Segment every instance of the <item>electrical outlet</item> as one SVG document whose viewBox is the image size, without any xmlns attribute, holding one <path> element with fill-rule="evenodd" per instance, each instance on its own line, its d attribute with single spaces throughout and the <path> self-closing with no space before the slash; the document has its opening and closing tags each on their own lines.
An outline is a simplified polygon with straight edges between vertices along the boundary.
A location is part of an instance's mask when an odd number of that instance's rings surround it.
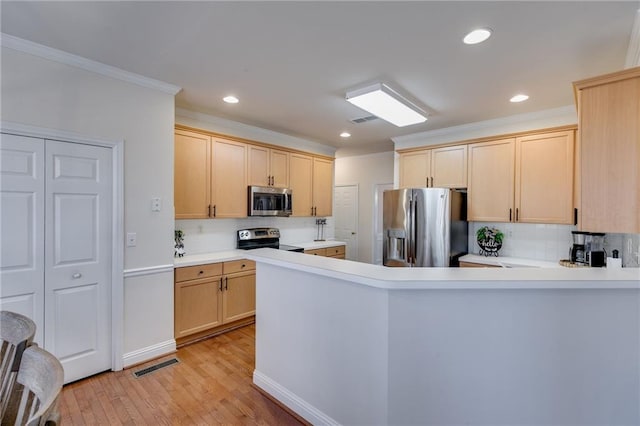
<svg viewBox="0 0 640 426">
<path fill-rule="evenodd" d="M 137 243 L 137 234 L 135 233 L 127 233 L 126 243 L 127 247 L 135 247 Z"/>
<path fill-rule="evenodd" d="M 151 210 L 154 212 L 160 212 L 161 210 L 161 199 L 159 198 L 152 198 L 151 203 Z"/>
</svg>

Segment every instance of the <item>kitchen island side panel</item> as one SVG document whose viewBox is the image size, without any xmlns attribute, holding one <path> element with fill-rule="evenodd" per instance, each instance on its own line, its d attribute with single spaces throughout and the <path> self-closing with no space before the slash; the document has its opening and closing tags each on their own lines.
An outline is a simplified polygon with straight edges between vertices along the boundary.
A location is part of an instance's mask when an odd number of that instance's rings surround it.
<svg viewBox="0 0 640 426">
<path fill-rule="evenodd" d="M 389 416 L 391 424 L 486 424 L 501 425 L 528 424 L 544 425 L 573 424 L 587 425 L 640 424 L 640 292 L 636 289 L 600 289 L 516 290 L 518 284 L 514 282 L 514 290 L 474 290 L 390 291 Z"/>
<path fill-rule="evenodd" d="M 367 424 L 387 424 L 387 410 L 388 320 L 387 316 L 388 300 L 386 291 L 311 274 L 293 269 L 258 263 L 256 285 L 256 368 L 253 381 L 260 386 L 256 377 L 272 382 L 273 387 L 265 390 L 273 395 L 273 389 L 279 389 L 292 400 L 301 403 L 296 406 L 298 413 L 314 423 Z"/>
</svg>

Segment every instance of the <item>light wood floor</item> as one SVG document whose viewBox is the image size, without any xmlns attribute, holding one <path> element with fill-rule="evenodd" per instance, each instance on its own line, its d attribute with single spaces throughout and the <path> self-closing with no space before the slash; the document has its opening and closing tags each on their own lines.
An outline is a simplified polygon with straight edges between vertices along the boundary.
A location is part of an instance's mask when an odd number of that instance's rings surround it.
<svg viewBox="0 0 640 426">
<path fill-rule="evenodd" d="M 301 425 L 296 419 L 251 386 L 255 355 L 255 325 L 250 325 L 216 337 L 181 348 L 175 356 L 180 362 L 138 378 L 134 377 L 133 372 L 173 357 L 167 357 L 123 371 L 103 373 L 65 386 L 60 398 L 61 425 L 92 425 L 97 424 L 120 425 L 207 425 L 222 424 L 245 425 Z"/>
</svg>

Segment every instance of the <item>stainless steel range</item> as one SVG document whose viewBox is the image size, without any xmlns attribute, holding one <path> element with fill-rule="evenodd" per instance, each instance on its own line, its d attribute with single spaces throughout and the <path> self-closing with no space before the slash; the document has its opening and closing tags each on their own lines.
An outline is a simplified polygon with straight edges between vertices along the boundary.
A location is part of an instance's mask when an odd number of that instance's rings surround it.
<svg viewBox="0 0 640 426">
<path fill-rule="evenodd" d="M 279 243 L 280 236 L 280 232 L 278 228 L 248 228 L 248 229 L 237 230 L 237 248 L 247 250 L 261 248 L 272 248 L 289 251 L 300 252 L 304 252 L 304 248 L 281 244 Z"/>
</svg>

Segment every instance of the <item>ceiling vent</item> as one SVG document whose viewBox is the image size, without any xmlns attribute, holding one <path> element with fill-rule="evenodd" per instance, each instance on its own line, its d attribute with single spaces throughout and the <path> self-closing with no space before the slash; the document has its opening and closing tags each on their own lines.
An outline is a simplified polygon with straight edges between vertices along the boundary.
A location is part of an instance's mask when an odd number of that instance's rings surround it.
<svg viewBox="0 0 640 426">
<path fill-rule="evenodd" d="M 374 120 L 378 119 L 378 117 L 374 115 L 370 115 L 368 116 L 356 118 L 349 120 L 351 122 L 355 124 L 358 124 Z"/>
</svg>

